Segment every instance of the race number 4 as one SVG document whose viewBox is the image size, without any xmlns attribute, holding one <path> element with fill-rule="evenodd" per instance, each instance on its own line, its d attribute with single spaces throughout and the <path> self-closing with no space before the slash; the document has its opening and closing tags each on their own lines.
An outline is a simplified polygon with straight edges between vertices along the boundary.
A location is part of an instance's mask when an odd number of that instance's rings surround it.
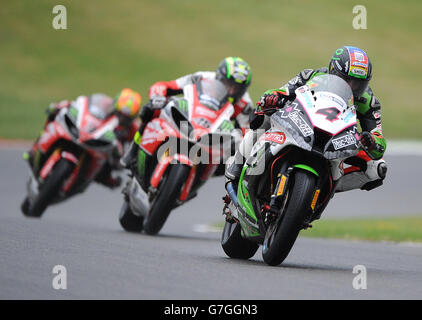
<svg viewBox="0 0 422 320">
<path fill-rule="evenodd" d="M 333 107 L 329 107 L 327 108 L 323 108 L 318 110 L 316 113 L 319 114 L 325 115 L 327 120 L 331 122 L 338 120 L 338 116 L 340 113 L 340 112 L 337 108 Z"/>
</svg>

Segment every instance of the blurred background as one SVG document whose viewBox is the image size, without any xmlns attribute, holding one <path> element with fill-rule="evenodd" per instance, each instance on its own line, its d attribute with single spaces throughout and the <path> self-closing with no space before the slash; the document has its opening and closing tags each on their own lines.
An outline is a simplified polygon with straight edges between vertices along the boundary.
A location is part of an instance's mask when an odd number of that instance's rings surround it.
<svg viewBox="0 0 422 320">
<path fill-rule="evenodd" d="M 303 69 L 326 66 L 335 49 L 344 45 L 358 46 L 367 51 L 374 66 L 374 76 L 370 86 L 382 104 L 383 130 L 387 139 L 421 139 L 422 135 L 419 122 L 422 115 L 418 96 L 421 83 L 422 66 L 420 59 L 422 50 L 421 31 L 422 2 L 417 0 L 395 1 L 341 1 L 217 0 L 209 1 L 187 0 L 127 0 L 123 1 L 101 0 L 64 0 L 59 2 L 43 0 L 3 1 L 0 16 L 0 138 L 34 139 L 41 129 L 45 116 L 44 111 L 50 102 L 65 99 L 74 99 L 79 95 L 100 92 L 113 96 L 122 88 L 127 87 L 140 91 L 146 103 L 149 86 L 159 80 L 169 80 L 200 70 L 214 70 L 223 58 L 230 55 L 243 57 L 251 66 L 253 75 L 250 93 L 255 102 L 265 89 L 279 87 Z M 59 3 L 67 8 L 67 30 L 53 29 L 53 7 Z M 352 20 L 358 15 L 352 11 L 356 4 L 365 6 L 367 13 L 367 29 L 354 30 Z"/>
</svg>

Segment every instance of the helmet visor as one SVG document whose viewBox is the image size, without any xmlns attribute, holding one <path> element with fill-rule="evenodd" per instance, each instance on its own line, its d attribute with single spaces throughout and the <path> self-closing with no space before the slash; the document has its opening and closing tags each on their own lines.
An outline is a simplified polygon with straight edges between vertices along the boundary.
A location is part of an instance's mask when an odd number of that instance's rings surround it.
<svg viewBox="0 0 422 320">
<path fill-rule="evenodd" d="M 361 97 L 367 88 L 369 83 L 369 80 L 365 79 L 361 79 L 349 76 L 350 75 L 345 75 L 339 72 L 334 68 L 330 71 L 330 75 L 331 74 L 338 76 L 347 82 L 352 90 L 354 97 L 357 98 Z"/>
<path fill-rule="evenodd" d="M 123 126 L 124 127 L 128 127 L 130 126 L 133 119 L 133 118 L 122 113 L 117 111 L 118 112 L 116 112 L 119 123 L 119 125 Z"/>
<path fill-rule="evenodd" d="M 248 87 L 249 86 L 243 83 L 237 83 L 232 80 L 227 79 L 223 79 L 222 81 L 224 84 L 226 86 L 229 97 L 231 97 L 236 101 L 240 99 L 245 93 Z"/>
<path fill-rule="evenodd" d="M 345 79 L 346 81 L 350 86 L 355 97 L 361 97 L 367 88 L 369 83 L 369 81 L 365 79 L 347 78 L 349 79 Z"/>
</svg>

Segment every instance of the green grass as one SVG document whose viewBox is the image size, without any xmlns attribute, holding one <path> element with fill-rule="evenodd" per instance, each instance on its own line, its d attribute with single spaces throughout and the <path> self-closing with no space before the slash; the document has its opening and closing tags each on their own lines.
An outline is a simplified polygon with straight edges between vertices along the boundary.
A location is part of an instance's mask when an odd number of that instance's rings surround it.
<svg viewBox="0 0 422 320">
<path fill-rule="evenodd" d="M 301 231 L 300 236 L 307 237 L 324 238 L 347 239 L 359 240 L 380 241 L 405 242 L 422 242 L 422 215 L 420 216 L 390 217 L 386 218 L 370 218 L 360 219 L 356 218 L 350 219 L 323 219 L 312 222 L 313 227 Z M 219 223 L 214 226 L 222 230 L 225 223 Z"/>
<path fill-rule="evenodd" d="M 300 233 L 301 236 L 310 237 L 328 238 L 351 239 L 378 241 L 382 241 L 405 242 L 409 241 L 414 242 L 422 242 L 422 216 L 416 217 L 402 217 L 384 218 L 362 219 L 323 219 L 314 222 L 312 228 L 305 230 Z"/>
<path fill-rule="evenodd" d="M 383 127 L 386 138 L 422 138 L 419 122 L 422 117 L 418 94 L 421 83 L 422 65 L 419 61 L 422 44 L 420 40 L 422 1 L 360 1 L 368 10 L 368 30 L 353 30 L 353 4 L 348 1 L 315 1 L 305 0 L 284 2 L 276 0 L 213 0 L 128 0 L 124 1 L 102 0 L 64 0 L 59 3 L 67 7 L 68 30 L 53 30 L 52 25 L 52 9 L 55 4 L 47 0 L 22 0 L 3 2 L 0 18 L 0 138 L 34 138 L 40 130 L 44 119 L 44 110 L 50 102 L 100 91 L 113 96 L 123 87 L 130 87 L 140 91 L 145 101 L 149 85 L 158 80 L 168 80 L 199 70 L 214 70 L 222 58 L 229 55 L 241 56 L 249 62 L 253 71 L 251 94 L 256 101 L 264 90 L 282 85 L 303 68 L 326 66 L 334 50 L 341 45 L 355 45 L 363 48 L 369 53 L 374 65 L 373 89 L 383 104 Z"/>
</svg>

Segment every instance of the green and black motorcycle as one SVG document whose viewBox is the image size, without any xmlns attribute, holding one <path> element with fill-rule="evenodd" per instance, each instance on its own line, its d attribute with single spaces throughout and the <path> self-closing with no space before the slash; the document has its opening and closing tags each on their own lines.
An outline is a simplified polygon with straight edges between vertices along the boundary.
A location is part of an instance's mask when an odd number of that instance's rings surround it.
<svg viewBox="0 0 422 320">
<path fill-rule="evenodd" d="M 238 186 L 234 186 L 231 181 L 226 185 L 227 193 L 223 213 L 226 219 L 221 241 L 225 253 L 231 258 L 248 259 L 255 255 L 259 245 L 262 245 L 262 255 L 265 262 L 270 265 L 279 265 L 285 260 L 296 240 L 300 231 L 311 226 L 311 222 L 320 218 L 322 212 L 335 193 L 336 183 L 344 174 L 342 166 L 344 160 L 357 154 L 362 148 L 358 133 L 356 113 L 351 89 L 345 81 L 334 75 L 322 75 L 314 78 L 304 86 L 296 89 L 296 100 L 271 115 L 271 128 L 261 135 L 254 145 L 250 156 L 243 167 Z"/>
</svg>

